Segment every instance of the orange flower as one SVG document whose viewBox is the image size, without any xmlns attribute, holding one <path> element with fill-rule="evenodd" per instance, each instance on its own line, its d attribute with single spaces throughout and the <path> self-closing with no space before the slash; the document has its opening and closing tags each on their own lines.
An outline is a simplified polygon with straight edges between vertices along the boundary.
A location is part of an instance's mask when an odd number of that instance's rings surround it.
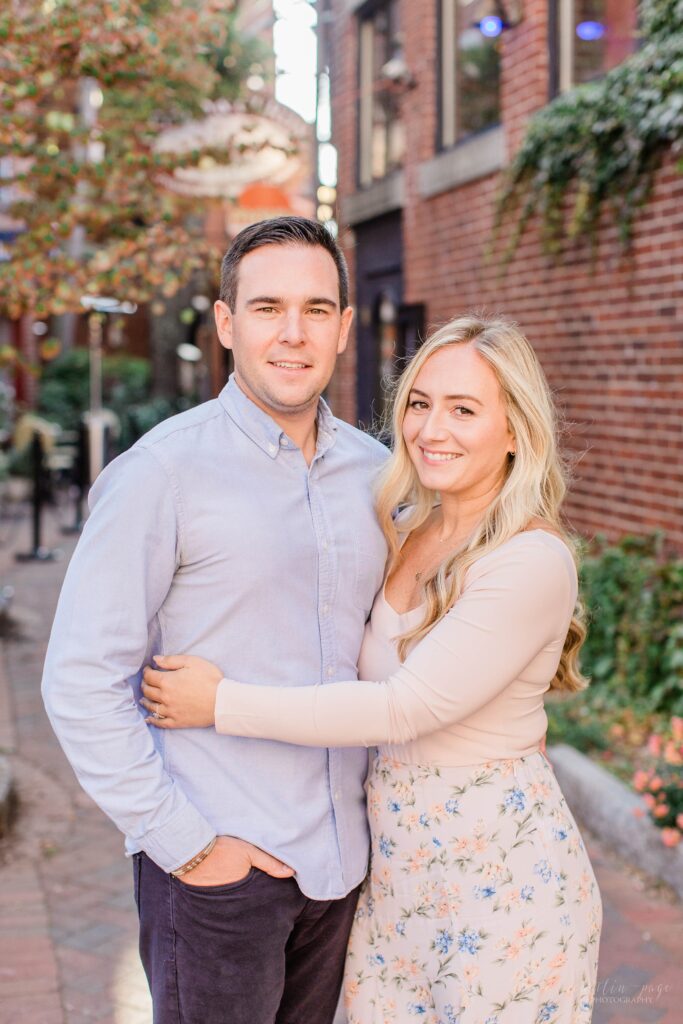
<svg viewBox="0 0 683 1024">
<path fill-rule="evenodd" d="M 662 788 L 663 782 L 660 776 L 654 776 L 649 783 L 649 787 L 652 792 L 656 792 Z"/>
<path fill-rule="evenodd" d="M 677 816 L 676 820 L 676 824 L 683 832 L 683 813 L 679 813 Z"/>
<path fill-rule="evenodd" d="M 661 831 L 661 838 L 664 845 L 668 847 L 674 847 L 678 845 L 681 839 L 681 832 L 675 828 L 663 828 Z"/>
<path fill-rule="evenodd" d="M 633 785 L 637 792 L 641 792 L 646 789 L 651 775 L 646 771 L 641 769 L 635 772 L 633 778 Z"/>
<path fill-rule="evenodd" d="M 648 741 L 648 750 L 653 756 L 657 757 L 661 755 L 662 741 L 662 737 L 657 734 L 652 734 Z"/>
<path fill-rule="evenodd" d="M 683 758 L 681 755 L 681 748 L 677 747 L 676 743 L 672 739 L 666 743 L 664 750 L 664 758 L 666 762 L 672 765 L 678 765 L 683 764 Z"/>
<path fill-rule="evenodd" d="M 668 804 L 664 803 L 655 806 L 652 812 L 653 816 L 657 818 L 663 818 L 668 814 L 670 809 Z"/>
<path fill-rule="evenodd" d="M 679 741 L 683 741 L 683 717 L 673 716 L 671 719 L 671 729 L 674 740 Z"/>
</svg>

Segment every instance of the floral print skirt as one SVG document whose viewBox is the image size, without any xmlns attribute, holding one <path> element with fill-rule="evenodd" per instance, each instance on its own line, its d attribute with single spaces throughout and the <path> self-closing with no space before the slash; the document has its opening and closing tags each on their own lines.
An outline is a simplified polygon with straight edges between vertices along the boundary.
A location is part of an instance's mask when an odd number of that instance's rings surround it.
<svg viewBox="0 0 683 1024">
<path fill-rule="evenodd" d="M 380 751 L 368 777 L 368 808 L 372 839 L 371 867 L 360 898 L 349 946 L 345 977 L 345 999 L 348 1024 L 407 1024 L 414 1019 L 428 1024 L 589 1024 L 592 1014 L 601 919 L 600 895 L 584 845 L 548 762 L 541 753 L 464 768 L 407 764 L 388 758 Z"/>
</svg>

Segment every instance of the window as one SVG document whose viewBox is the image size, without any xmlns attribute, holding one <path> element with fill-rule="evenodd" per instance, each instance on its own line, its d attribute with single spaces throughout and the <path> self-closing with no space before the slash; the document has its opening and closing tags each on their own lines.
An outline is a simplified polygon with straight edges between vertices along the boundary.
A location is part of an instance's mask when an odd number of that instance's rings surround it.
<svg viewBox="0 0 683 1024">
<path fill-rule="evenodd" d="M 556 0 L 559 64 L 557 85 L 561 93 L 575 85 L 596 79 L 620 63 L 636 49 L 638 43 L 637 24 L 637 0 Z"/>
<path fill-rule="evenodd" d="M 404 127 L 400 116 L 401 72 L 403 61 L 397 0 L 391 0 L 360 20 L 359 54 L 360 80 L 360 159 L 359 178 L 362 186 L 384 177 L 401 165 L 404 151 Z"/>
<path fill-rule="evenodd" d="M 468 136 L 484 131 L 500 123 L 500 37 L 501 27 L 497 19 L 491 17 L 491 4 L 486 0 L 441 0 L 441 145 L 447 147 Z"/>
</svg>

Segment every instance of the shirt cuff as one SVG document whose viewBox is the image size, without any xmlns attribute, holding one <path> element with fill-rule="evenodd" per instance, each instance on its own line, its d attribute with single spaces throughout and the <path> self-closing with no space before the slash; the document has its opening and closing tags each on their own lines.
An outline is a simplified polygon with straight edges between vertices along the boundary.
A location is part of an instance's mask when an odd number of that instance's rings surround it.
<svg viewBox="0 0 683 1024">
<path fill-rule="evenodd" d="M 138 841 L 141 848 L 163 871 L 169 873 L 183 866 L 207 846 L 216 835 L 216 831 L 193 805 L 189 802 L 159 828 L 141 837 Z"/>
</svg>

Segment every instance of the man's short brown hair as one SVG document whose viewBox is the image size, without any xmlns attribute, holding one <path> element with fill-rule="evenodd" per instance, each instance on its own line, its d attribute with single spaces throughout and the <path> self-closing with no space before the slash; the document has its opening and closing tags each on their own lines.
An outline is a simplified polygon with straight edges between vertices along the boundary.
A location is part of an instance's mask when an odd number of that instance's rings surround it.
<svg viewBox="0 0 683 1024">
<path fill-rule="evenodd" d="M 325 226 L 313 220 L 297 216 L 284 216 L 257 222 L 239 232 L 224 255 L 221 266 L 220 298 L 234 313 L 237 293 L 239 265 L 244 256 L 258 248 L 267 245 L 298 245 L 319 246 L 328 252 L 334 261 L 338 273 L 340 312 L 349 305 L 349 282 L 347 265 L 343 252 L 330 232 Z"/>
</svg>

